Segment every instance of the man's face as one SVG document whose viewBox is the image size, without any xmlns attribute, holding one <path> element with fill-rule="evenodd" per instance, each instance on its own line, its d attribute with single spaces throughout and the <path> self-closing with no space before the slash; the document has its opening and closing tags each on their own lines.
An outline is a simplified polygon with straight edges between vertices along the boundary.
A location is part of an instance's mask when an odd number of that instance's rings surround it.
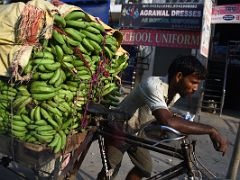
<svg viewBox="0 0 240 180">
<path fill-rule="evenodd" d="M 178 92 L 182 98 L 183 97 L 184 97 L 192 95 L 194 92 L 198 90 L 199 85 L 201 82 L 201 81 L 198 77 L 197 75 L 191 74 L 192 75 L 184 76 L 183 76 L 179 79 L 178 84 Z"/>
</svg>

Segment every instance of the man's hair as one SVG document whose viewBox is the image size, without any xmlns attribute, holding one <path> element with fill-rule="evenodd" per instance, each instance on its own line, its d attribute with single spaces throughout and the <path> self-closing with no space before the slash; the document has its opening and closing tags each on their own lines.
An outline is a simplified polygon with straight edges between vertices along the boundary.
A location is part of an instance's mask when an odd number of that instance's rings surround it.
<svg viewBox="0 0 240 180">
<path fill-rule="evenodd" d="M 170 66 L 169 67 L 168 72 L 169 80 L 173 77 L 179 72 L 180 72 L 185 76 L 192 74 L 197 75 L 199 79 L 203 80 L 206 79 L 207 74 L 207 70 L 206 69 L 203 65 L 196 57 L 190 55 L 186 55 L 184 56 L 180 56 L 174 59 Z"/>
</svg>

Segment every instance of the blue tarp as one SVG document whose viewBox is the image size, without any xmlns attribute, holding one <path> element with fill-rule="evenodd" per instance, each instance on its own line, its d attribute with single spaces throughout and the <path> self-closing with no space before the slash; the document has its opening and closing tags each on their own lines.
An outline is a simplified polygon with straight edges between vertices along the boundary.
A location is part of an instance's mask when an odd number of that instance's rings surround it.
<svg viewBox="0 0 240 180">
<path fill-rule="evenodd" d="M 81 8 L 86 12 L 92 15 L 92 16 L 99 17 L 104 23 L 108 24 L 109 20 L 110 1 L 111 0 L 61 0 L 64 2 L 68 4 L 71 4 L 77 6 Z"/>
</svg>

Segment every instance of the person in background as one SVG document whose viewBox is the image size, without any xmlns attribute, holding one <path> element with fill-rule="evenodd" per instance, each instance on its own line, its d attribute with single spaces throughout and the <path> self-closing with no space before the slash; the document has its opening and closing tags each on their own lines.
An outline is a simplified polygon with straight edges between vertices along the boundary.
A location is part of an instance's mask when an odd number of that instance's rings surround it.
<svg viewBox="0 0 240 180">
<path fill-rule="evenodd" d="M 190 56 L 181 56 L 174 59 L 168 70 L 168 74 L 165 76 L 151 76 L 142 80 L 137 87 L 134 88 L 129 95 L 124 98 L 117 108 L 122 111 L 131 115 L 133 115 L 140 107 L 147 106 L 151 111 L 157 122 L 162 125 L 171 127 L 185 134 L 190 134 L 199 135 L 208 134 L 216 151 L 220 151 L 224 155 L 228 147 L 228 142 L 220 133 L 217 129 L 209 125 L 188 121 L 180 117 L 173 115 L 175 114 L 168 109 L 181 97 L 191 96 L 198 88 L 202 80 L 206 79 L 207 72 L 204 66 L 193 56 Z M 133 148 L 131 145 L 121 141 L 121 142 L 113 138 L 108 138 L 106 141 L 106 152 L 110 167 L 113 169 L 113 178 L 116 176 L 120 167 L 124 153 L 127 152 L 134 166 L 126 176 L 126 180 L 137 180 L 142 178 L 151 176 L 152 168 L 152 163 L 149 151 L 141 147 Z M 98 180 L 104 179 L 104 170 L 102 169 L 98 176 Z M 111 126 L 117 129 L 120 124 L 115 123 L 109 126 Z"/>
</svg>

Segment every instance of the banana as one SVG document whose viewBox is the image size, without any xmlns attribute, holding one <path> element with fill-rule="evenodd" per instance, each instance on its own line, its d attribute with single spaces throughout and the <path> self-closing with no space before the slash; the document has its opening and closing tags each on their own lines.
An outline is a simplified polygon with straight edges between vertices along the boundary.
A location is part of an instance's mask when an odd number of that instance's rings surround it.
<svg viewBox="0 0 240 180">
<path fill-rule="evenodd" d="M 30 112 L 30 120 L 29 124 L 30 123 L 32 119 L 33 122 L 35 119 L 34 120 L 35 116 L 34 118 L 36 107 L 33 107 Z"/>
<path fill-rule="evenodd" d="M 47 73 L 39 73 L 40 78 L 43 80 L 47 80 L 51 79 L 54 74 L 54 72 L 51 72 Z"/>
<path fill-rule="evenodd" d="M 101 52 L 102 50 L 101 46 L 95 41 L 94 41 L 90 39 L 89 42 L 94 48 L 97 52 Z"/>
<path fill-rule="evenodd" d="M 6 95 L 12 97 L 12 96 L 16 96 L 16 92 L 6 91 L 8 90 L 5 90 L 1 91 L 1 94 Z"/>
<path fill-rule="evenodd" d="M 105 42 L 105 44 L 113 45 L 118 47 L 119 46 L 118 43 L 117 39 L 114 37 L 110 35 L 106 35 Z"/>
<path fill-rule="evenodd" d="M 51 71 L 55 71 L 62 66 L 61 65 L 59 62 L 56 62 L 52 64 L 44 64 L 44 66 L 47 70 Z"/>
<path fill-rule="evenodd" d="M 82 41 L 83 46 L 90 51 L 94 51 L 94 47 L 91 45 L 87 39 L 88 38 L 84 38 Z"/>
<path fill-rule="evenodd" d="M 32 95 L 33 99 L 40 101 L 48 100 L 54 97 L 56 94 L 57 93 L 53 92 L 51 93 L 44 94 L 40 93 L 36 94 L 37 93 L 33 94 Z"/>
<path fill-rule="evenodd" d="M 36 106 L 36 108 L 34 112 L 34 120 L 36 121 L 40 121 L 41 119 L 41 115 L 40 108 L 41 110 L 40 106 Z"/>
<path fill-rule="evenodd" d="M 61 62 L 64 54 L 62 48 L 58 45 L 55 46 L 55 47 L 57 59 L 57 61 Z"/>
<path fill-rule="evenodd" d="M 78 49 L 79 49 L 81 53 L 88 54 L 92 53 L 88 51 L 87 51 L 85 47 L 81 44 L 79 44 Z"/>
<path fill-rule="evenodd" d="M 60 140 L 60 136 L 59 133 L 56 133 L 53 139 L 50 144 L 47 145 L 50 147 L 55 147 L 59 141 Z"/>
<path fill-rule="evenodd" d="M 76 69 L 80 71 L 77 72 L 77 75 L 81 77 L 81 76 L 86 75 L 90 75 L 90 71 L 85 69 L 81 69 L 83 68 L 79 69 L 81 68 L 77 69 L 79 68 Z"/>
<path fill-rule="evenodd" d="M 100 61 L 101 57 L 99 56 L 92 56 L 92 61 L 96 62 L 95 63 Z"/>
<path fill-rule="evenodd" d="M 31 119 L 27 116 L 25 114 L 21 114 L 21 117 L 24 122 L 28 124 L 30 124 L 31 123 Z M 33 120 L 33 119 L 32 118 L 32 120 Z"/>
<path fill-rule="evenodd" d="M 32 79 L 36 81 L 37 80 L 39 80 L 39 73 L 38 72 L 34 72 L 32 75 Z"/>
<path fill-rule="evenodd" d="M 42 143 L 50 143 L 52 141 L 53 137 L 53 135 L 41 135 L 35 132 L 33 132 L 33 136 L 34 136 Z"/>
<path fill-rule="evenodd" d="M 104 26 L 96 22 L 93 21 L 88 24 L 91 26 L 97 28 L 100 32 L 104 32 L 105 31 Z"/>
<path fill-rule="evenodd" d="M 103 90 L 102 96 L 104 96 L 108 94 L 114 90 L 118 89 L 117 88 L 115 85 L 114 86 L 110 86 L 109 88 Z"/>
<path fill-rule="evenodd" d="M 65 148 L 67 140 L 66 134 L 61 130 L 60 129 L 59 133 L 61 137 L 61 149 L 63 150 Z"/>
<path fill-rule="evenodd" d="M 73 122 L 74 124 L 74 122 L 73 118 L 68 119 L 66 122 L 64 122 L 61 128 L 63 130 L 64 130 L 69 127 Z"/>
<path fill-rule="evenodd" d="M 41 126 L 48 125 L 48 123 L 44 120 L 40 119 L 42 120 L 39 120 L 35 121 L 35 124 Z"/>
<path fill-rule="evenodd" d="M 69 89 L 67 85 L 66 84 L 62 84 L 61 87 L 62 89 L 67 90 Z"/>
<path fill-rule="evenodd" d="M 71 110 L 72 110 L 70 106 L 67 102 L 63 102 L 62 105 L 63 107 L 64 105 L 65 109 L 67 109 L 69 113 Z"/>
<path fill-rule="evenodd" d="M 76 56 L 72 55 L 64 55 L 63 60 L 65 62 L 71 62 L 77 58 Z"/>
<path fill-rule="evenodd" d="M 73 11 L 69 13 L 63 18 L 66 20 L 73 20 L 84 19 L 85 17 L 85 13 L 80 11 Z"/>
<path fill-rule="evenodd" d="M 63 35 L 55 30 L 54 28 L 52 31 L 52 35 L 54 39 L 55 40 L 60 44 L 65 44 L 64 35 Z"/>
<path fill-rule="evenodd" d="M 31 88 L 35 88 L 44 87 L 48 87 L 48 83 L 47 85 L 46 81 L 33 81 L 31 84 Z"/>
<path fill-rule="evenodd" d="M 72 28 L 65 28 L 64 31 L 72 38 L 77 41 L 81 42 L 82 40 L 82 38 L 79 32 L 79 31 L 76 30 Z"/>
<path fill-rule="evenodd" d="M 61 87 L 61 85 L 63 81 L 62 71 L 61 73 L 60 71 L 60 76 L 56 81 L 54 84 L 54 87 L 58 88 L 56 87 Z"/>
<path fill-rule="evenodd" d="M 72 48 L 68 47 L 68 45 L 67 44 L 63 44 L 62 47 L 63 50 L 65 54 L 67 54 L 72 55 L 73 53 L 73 52 Z"/>
<path fill-rule="evenodd" d="M 25 131 L 28 130 L 24 127 L 26 126 L 19 126 L 12 124 L 11 125 L 11 129 L 18 131 Z"/>
<path fill-rule="evenodd" d="M 52 136 L 56 134 L 56 130 L 50 130 L 46 131 L 37 131 L 38 134 L 45 136 L 47 135 Z"/>
<path fill-rule="evenodd" d="M 16 98 L 11 96 L 5 95 L 1 95 L 0 100 L 2 101 L 6 101 L 6 102 L 14 100 L 15 101 L 14 99 Z"/>
<path fill-rule="evenodd" d="M 25 109 L 25 106 L 29 104 L 32 100 L 32 97 L 29 97 L 21 103 L 18 107 L 18 111 L 22 112 L 23 111 L 19 111 L 22 110 L 24 107 Z"/>
<path fill-rule="evenodd" d="M 53 107 L 46 103 L 42 103 L 41 106 L 45 109 L 46 109 L 51 112 L 55 115 L 55 114 L 59 116 L 62 116 L 62 113 L 55 107 Z"/>
<path fill-rule="evenodd" d="M 41 65 L 38 65 L 38 70 L 41 72 L 49 72 L 49 70 L 47 70 L 43 64 L 39 64 Z"/>
<path fill-rule="evenodd" d="M 111 49 L 110 50 L 114 53 L 116 52 L 118 48 L 115 46 L 111 44 L 111 45 L 106 44 L 107 47 Z"/>
<path fill-rule="evenodd" d="M 36 94 L 43 94 L 47 93 L 45 94 L 49 93 L 53 93 L 57 90 L 53 87 L 52 88 L 49 84 L 49 86 L 39 86 L 38 88 L 34 86 L 32 88 L 31 86 L 30 92 L 33 94 L 31 95 Z"/>
<path fill-rule="evenodd" d="M 44 51 L 46 51 L 54 54 L 52 48 L 50 47 L 44 47 Z"/>
<path fill-rule="evenodd" d="M 56 62 L 52 59 L 48 59 L 36 58 L 38 59 L 34 59 L 33 62 L 33 63 L 38 65 L 45 64 L 52 64 Z"/>
<path fill-rule="evenodd" d="M 23 71 L 25 75 L 26 74 L 29 74 L 32 70 L 33 68 L 32 63 L 30 60 L 26 66 L 25 66 Z"/>
<path fill-rule="evenodd" d="M 17 126 L 24 127 L 28 124 L 26 122 L 22 121 L 18 121 L 14 120 L 16 121 L 12 121 L 12 125 Z"/>
<path fill-rule="evenodd" d="M 35 59 L 39 58 L 44 59 L 54 59 L 54 57 L 52 53 L 47 51 L 36 51 L 38 52 L 34 52 L 33 57 Z"/>
<path fill-rule="evenodd" d="M 100 34 L 102 32 L 100 30 L 92 26 L 89 26 L 85 29 L 88 31 L 96 34 Z"/>
<path fill-rule="evenodd" d="M 72 86 L 76 87 L 77 89 L 79 86 L 79 82 L 71 81 L 67 81 L 66 84 Z"/>
<path fill-rule="evenodd" d="M 35 130 L 38 126 L 34 124 L 28 124 L 27 127 L 29 130 Z"/>
<path fill-rule="evenodd" d="M 66 36 L 65 40 L 67 44 L 74 46 L 78 46 L 80 43 L 80 42 L 73 39 L 67 36 Z"/>
<path fill-rule="evenodd" d="M 55 24 L 61 27 L 65 27 L 66 26 L 66 22 L 64 18 L 57 14 L 55 14 L 54 17 L 54 24 Z"/>
<path fill-rule="evenodd" d="M 58 145 L 54 146 L 54 153 L 58 153 L 61 149 L 62 142 L 61 137 L 59 134 L 58 142 L 56 144 Z"/>
<path fill-rule="evenodd" d="M 63 117 L 58 115 L 57 113 L 56 115 L 55 113 L 54 118 L 59 125 L 60 126 L 62 126 L 63 121 Z M 57 111 L 59 111 L 60 112 L 57 108 L 56 107 Z M 63 113 L 61 113 L 61 114 L 62 114 Z"/>
<path fill-rule="evenodd" d="M 11 131 L 12 132 L 10 133 L 16 137 L 25 137 L 27 131 L 17 131 L 12 129 Z"/>
<path fill-rule="evenodd" d="M 53 107 L 57 107 L 58 105 L 58 104 L 51 100 L 47 101 L 48 104 Z"/>
<path fill-rule="evenodd" d="M 66 24 L 68 27 L 72 27 L 76 29 L 85 29 L 88 25 L 89 24 L 85 21 L 80 21 L 72 20 L 68 20 L 67 19 Z"/>
<path fill-rule="evenodd" d="M 58 129 L 59 127 L 57 123 L 56 123 L 45 109 L 41 107 L 41 114 L 54 128 Z"/>
<path fill-rule="evenodd" d="M 90 80 L 91 79 L 91 75 L 84 74 L 86 75 L 82 75 L 77 78 L 80 78 L 82 80 Z"/>
<path fill-rule="evenodd" d="M 79 59 L 75 59 L 77 60 L 74 60 L 72 64 L 76 67 L 77 66 L 83 66 L 84 64 L 85 63 L 81 60 Z"/>
<path fill-rule="evenodd" d="M 33 136 L 31 134 L 31 137 L 27 139 L 27 142 L 32 143 L 36 143 L 37 139 Z"/>
<path fill-rule="evenodd" d="M 42 126 L 37 126 L 35 130 L 38 131 L 46 131 L 53 130 L 53 127 L 50 125 L 40 125 Z"/>
<path fill-rule="evenodd" d="M 101 36 L 99 36 L 91 32 L 84 30 L 79 31 L 84 34 L 84 36 L 85 34 L 87 38 L 88 36 L 88 38 L 93 40 L 100 44 L 102 43 L 102 39 Z"/>
<path fill-rule="evenodd" d="M 113 52 L 106 46 L 104 46 L 104 51 L 107 57 L 111 59 L 112 59 L 113 55 Z"/>
<path fill-rule="evenodd" d="M 50 80 L 49 79 L 49 84 L 55 84 L 58 79 L 60 78 L 61 74 L 61 70 L 59 67 L 54 73 L 54 74 Z"/>
<path fill-rule="evenodd" d="M 29 96 L 22 96 L 14 100 L 12 105 L 14 109 L 16 107 L 17 107 L 29 98 Z"/>
</svg>

